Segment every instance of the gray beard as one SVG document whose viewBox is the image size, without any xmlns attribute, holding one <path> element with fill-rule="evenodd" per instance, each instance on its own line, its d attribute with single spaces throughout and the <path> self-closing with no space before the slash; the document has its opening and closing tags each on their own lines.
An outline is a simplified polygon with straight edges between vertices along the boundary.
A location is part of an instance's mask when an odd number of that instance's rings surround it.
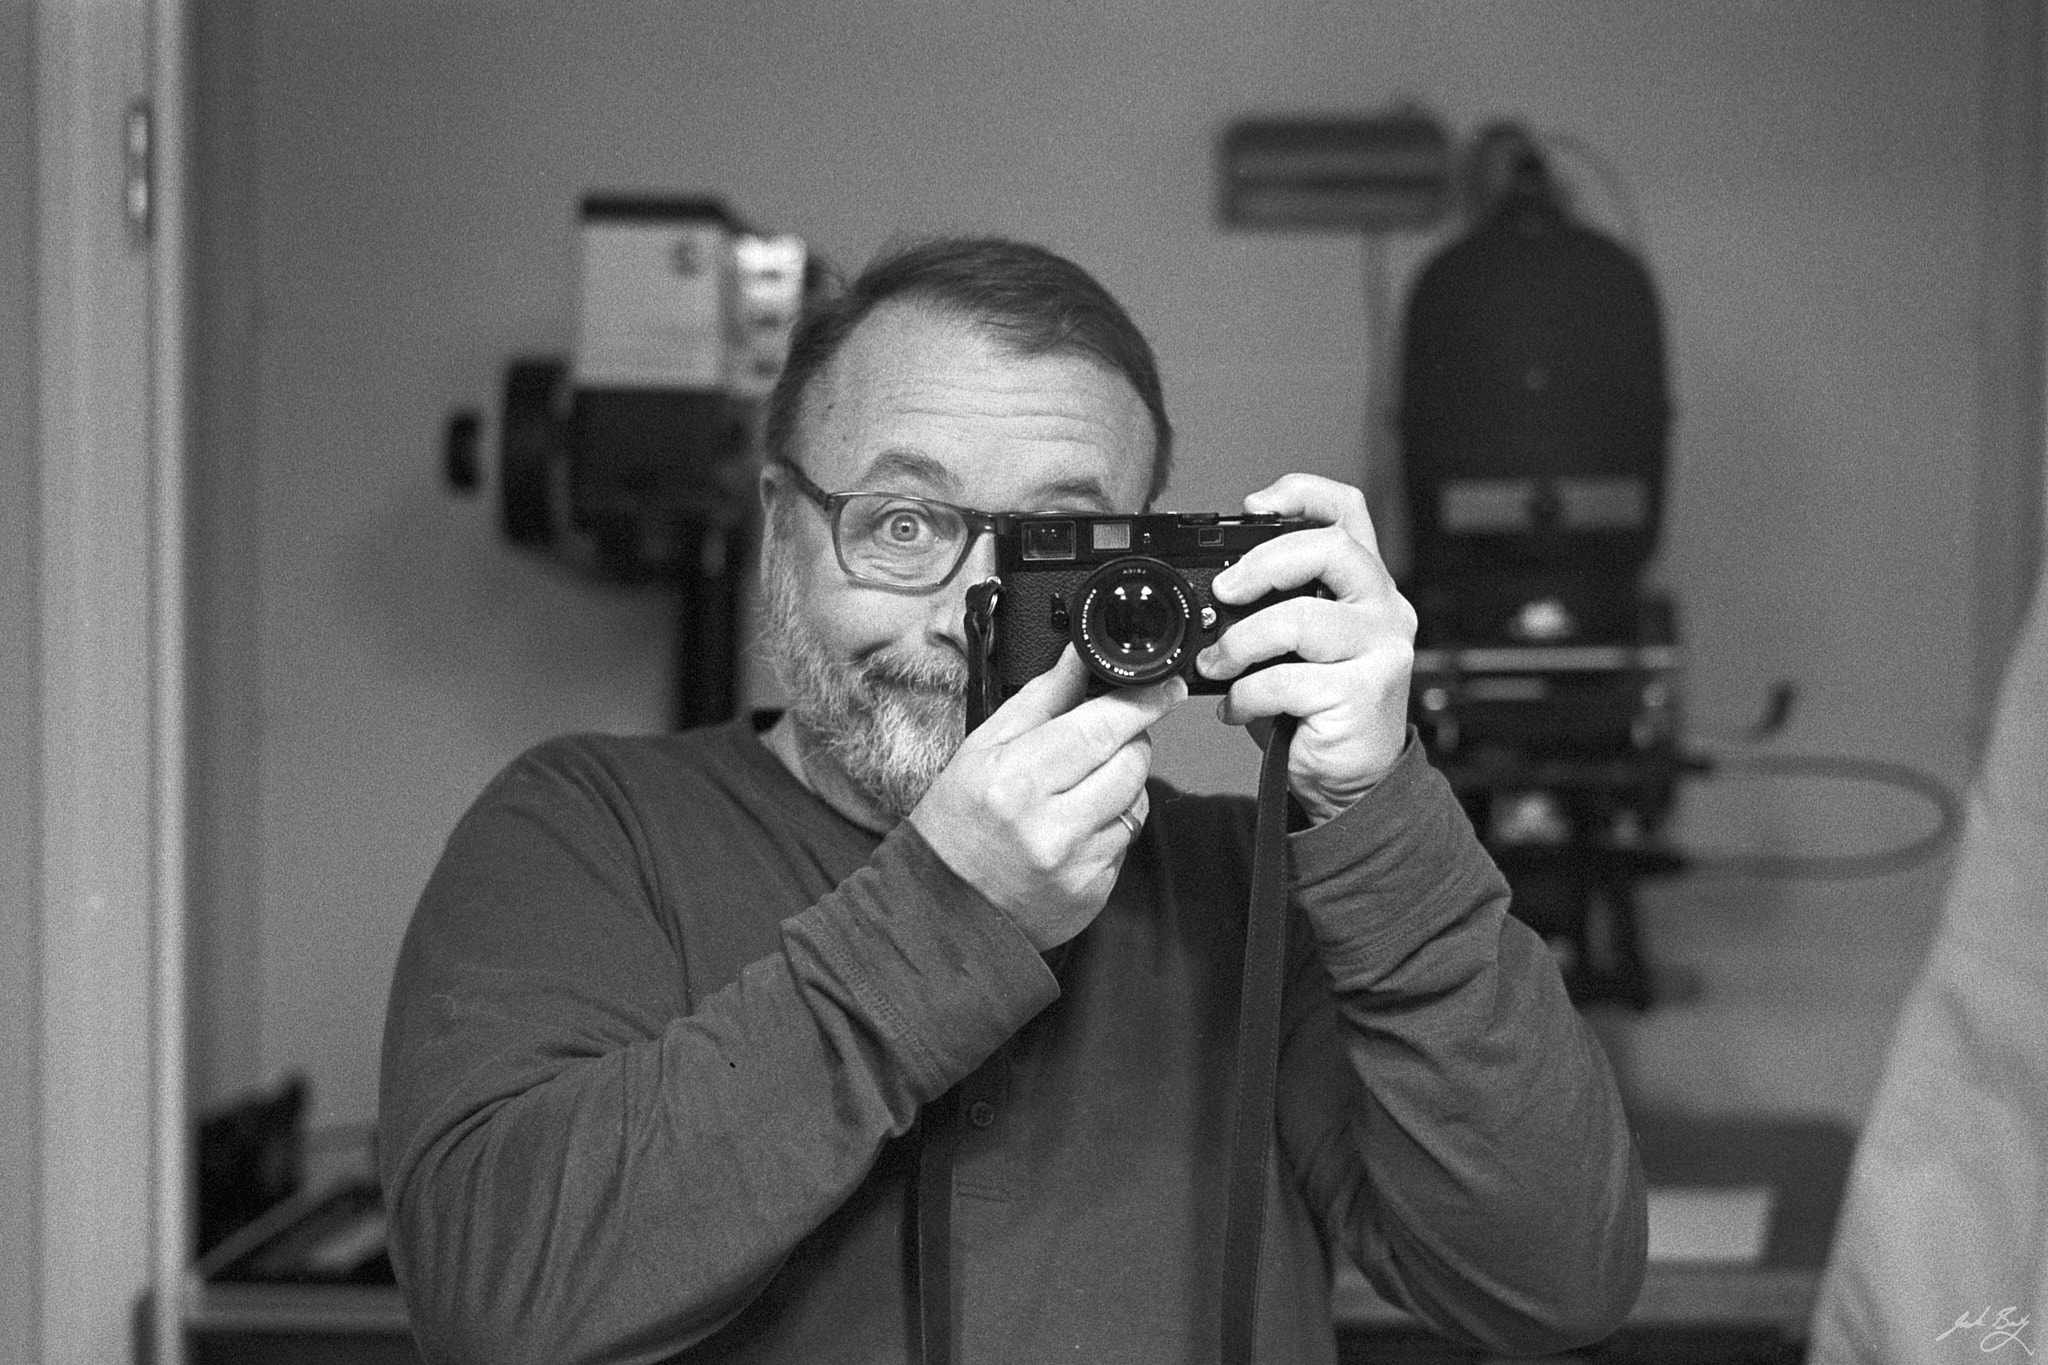
<svg viewBox="0 0 2048 1365">
<path fill-rule="evenodd" d="M 967 670 L 963 661 L 944 657 L 905 659 L 880 651 L 854 663 L 832 659 L 802 613 L 802 590 L 782 537 L 771 530 L 763 545 L 764 647 L 807 751 L 814 746 L 881 809 L 898 820 L 909 814 L 951 759 L 964 737 Z"/>
</svg>

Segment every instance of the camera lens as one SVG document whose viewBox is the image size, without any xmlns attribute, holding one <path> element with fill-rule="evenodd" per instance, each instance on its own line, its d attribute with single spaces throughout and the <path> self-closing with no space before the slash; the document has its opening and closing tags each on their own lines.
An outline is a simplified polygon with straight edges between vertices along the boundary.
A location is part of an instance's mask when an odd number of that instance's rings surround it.
<svg viewBox="0 0 2048 1365">
<path fill-rule="evenodd" d="M 1074 641 L 1083 660 L 1098 676 L 1117 685 L 1139 685 L 1162 680 L 1177 671 L 1183 662 L 1188 623 L 1195 614 L 1193 591 L 1179 573 L 1163 562 L 1140 556 L 1113 561 L 1092 574 L 1078 593 L 1078 611 L 1072 613 Z"/>
<path fill-rule="evenodd" d="M 1122 658 L 1135 661 L 1148 661 L 1164 655 L 1178 640 L 1184 619 L 1168 594 L 1146 580 L 1120 582 L 1105 590 L 1100 609 L 1098 639 Z"/>
</svg>

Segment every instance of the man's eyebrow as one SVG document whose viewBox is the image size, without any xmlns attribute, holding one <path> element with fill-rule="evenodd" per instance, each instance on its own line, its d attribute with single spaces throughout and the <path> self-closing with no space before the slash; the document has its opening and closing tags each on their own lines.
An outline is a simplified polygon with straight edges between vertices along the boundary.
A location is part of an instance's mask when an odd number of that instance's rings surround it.
<svg viewBox="0 0 2048 1365">
<path fill-rule="evenodd" d="M 854 487 L 882 491 L 879 486 L 891 481 L 906 481 L 948 496 L 957 496 L 960 484 L 953 472 L 943 463 L 912 449 L 892 448 L 879 454 L 860 476 Z M 1099 479 L 1088 475 L 1075 475 L 1047 481 L 1031 490 L 1028 506 L 1005 510 L 1023 511 L 1083 509 L 1113 511 L 1112 501 Z"/>
<path fill-rule="evenodd" d="M 1109 496 L 1098 480 L 1088 476 L 1076 476 L 1056 480 L 1039 486 L 1033 492 L 1034 508 L 1019 510 L 1060 510 L 1077 503 L 1104 511 L 1113 510 Z"/>
<path fill-rule="evenodd" d="M 939 461 L 913 450 L 891 449 L 880 453 L 860 476 L 856 487 L 872 487 L 887 479 L 906 479 L 940 492 L 957 493 L 958 481 L 949 469 Z"/>
</svg>

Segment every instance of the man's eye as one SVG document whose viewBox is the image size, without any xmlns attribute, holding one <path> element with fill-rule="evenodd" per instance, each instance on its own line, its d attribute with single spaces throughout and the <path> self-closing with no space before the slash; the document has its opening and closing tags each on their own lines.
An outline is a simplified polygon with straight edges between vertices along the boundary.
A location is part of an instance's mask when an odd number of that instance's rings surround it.
<svg viewBox="0 0 2048 1365">
<path fill-rule="evenodd" d="M 901 507 L 885 512 L 880 519 L 879 530 L 884 541 L 896 546 L 915 546 L 929 537 L 934 530 L 930 518 L 920 509 Z"/>
</svg>

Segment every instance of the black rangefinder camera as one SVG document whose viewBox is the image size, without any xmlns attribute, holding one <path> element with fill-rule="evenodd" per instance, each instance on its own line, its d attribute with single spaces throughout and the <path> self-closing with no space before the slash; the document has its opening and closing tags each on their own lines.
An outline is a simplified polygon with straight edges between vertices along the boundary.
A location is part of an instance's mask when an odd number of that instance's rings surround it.
<svg viewBox="0 0 2048 1365">
<path fill-rule="evenodd" d="M 1316 523 L 1270 515 L 1225 516 L 1215 513 L 1158 513 L 1121 516 L 1048 513 L 1003 516 L 996 527 L 997 576 L 969 589 L 966 627 L 969 643 L 969 725 L 978 722 L 1031 679 L 1052 668 L 1069 642 L 1091 672 L 1090 693 L 1160 682 L 1179 674 L 1193 693 L 1222 694 L 1231 682 L 1206 679 L 1195 668 L 1195 658 L 1233 623 L 1288 597 L 1321 595 L 1319 584 L 1274 594 L 1234 607 L 1215 600 L 1208 589 L 1215 576 L 1255 545 Z M 1252 671 L 1297 656 L 1254 664 Z"/>
</svg>

